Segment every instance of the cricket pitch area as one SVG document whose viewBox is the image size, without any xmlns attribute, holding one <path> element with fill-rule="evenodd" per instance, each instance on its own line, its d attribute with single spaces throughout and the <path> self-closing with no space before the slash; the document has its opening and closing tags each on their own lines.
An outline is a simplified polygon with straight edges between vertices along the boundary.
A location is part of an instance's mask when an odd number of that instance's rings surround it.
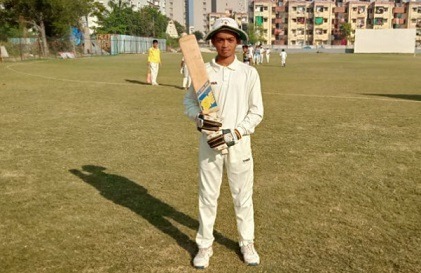
<svg viewBox="0 0 421 273">
<path fill-rule="evenodd" d="M 10 273 L 59 272 L 198 272 L 190 264 L 196 249 L 194 239 L 197 227 L 197 172 L 198 134 L 193 123 L 184 116 L 182 78 L 179 72 L 181 55 L 165 53 L 158 79 L 160 86 L 146 85 L 146 55 L 127 55 L 66 60 L 55 60 L 0 64 L 0 271 Z M 270 63 L 257 66 L 261 78 L 265 115 L 252 138 L 255 167 L 254 201 L 256 228 L 256 247 L 261 257 L 261 266 L 246 267 L 240 257 L 232 202 L 225 177 L 222 187 L 215 229 L 216 241 L 208 272 L 421 272 L 421 236 L 421 56 L 390 54 L 289 54 L 286 68 L 280 67 L 280 57 L 273 52 Z M 212 54 L 203 56 L 208 61 Z"/>
</svg>

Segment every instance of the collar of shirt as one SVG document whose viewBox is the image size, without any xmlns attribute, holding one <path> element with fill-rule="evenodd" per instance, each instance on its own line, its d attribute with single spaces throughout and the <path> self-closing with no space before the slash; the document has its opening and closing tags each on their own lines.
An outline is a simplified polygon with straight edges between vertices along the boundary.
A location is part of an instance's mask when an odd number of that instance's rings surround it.
<svg viewBox="0 0 421 273">
<path fill-rule="evenodd" d="M 233 71 L 237 70 L 239 65 L 240 61 L 239 62 L 236 55 L 235 58 L 233 62 L 228 66 L 226 66 L 228 69 L 233 70 Z M 212 67 L 215 71 L 222 69 L 224 66 L 222 66 L 217 63 L 216 62 L 216 58 L 213 58 L 210 63 Z"/>
</svg>

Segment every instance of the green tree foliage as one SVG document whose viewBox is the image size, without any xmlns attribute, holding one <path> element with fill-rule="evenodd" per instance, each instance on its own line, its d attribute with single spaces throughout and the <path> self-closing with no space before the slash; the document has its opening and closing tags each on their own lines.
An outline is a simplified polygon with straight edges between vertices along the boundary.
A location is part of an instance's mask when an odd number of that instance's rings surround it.
<svg viewBox="0 0 421 273">
<path fill-rule="evenodd" d="M 178 35 L 181 36 L 181 34 L 186 32 L 186 28 L 179 23 L 178 21 L 174 21 L 174 22 Z"/>
<path fill-rule="evenodd" d="M 264 30 L 262 26 L 256 26 L 253 24 L 248 24 L 247 27 L 246 33 L 248 34 L 249 38 L 249 43 L 252 44 L 260 43 L 265 42 L 265 40 L 262 35 L 262 34 Z"/>
<path fill-rule="evenodd" d="M 136 12 L 128 5 L 121 1 L 109 3 L 109 10 L 107 10 L 98 16 L 98 24 L 101 26 L 96 29 L 96 33 L 101 33 L 105 34 L 107 33 L 139 36 L 146 37 L 166 38 L 166 30 L 169 20 L 166 16 L 162 15 L 157 9 L 147 6 Z"/>
<path fill-rule="evenodd" d="M 85 16 L 93 12 L 98 5 L 92 0 L 74 0 L 70 1 L 64 0 L 0 0 L 4 8 L 1 12 L 2 20 L 6 22 L 10 29 L 18 29 L 20 25 L 24 24 L 27 29 L 33 29 L 40 36 L 44 55 L 48 55 L 49 51 L 47 41 L 47 37 L 62 37 L 68 34 L 71 26 L 79 26 L 81 17 Z"/>
<path fill-rule="evenodd" d="M 344 38 L 348 41 L 352 40 L 351 39 L 351 35 L 352 27 L 350 23 L 342 23 L 340 26 L 340 31 L 342 38 Z"/>
<path fill-rule="evenodd" d="M 192 33 L 195 35 L 195 36 L 197 40 L 198 41 L 203 40 L 204 36 L 202 32 L 200 31 L 196 31 Z"/>
</svg>

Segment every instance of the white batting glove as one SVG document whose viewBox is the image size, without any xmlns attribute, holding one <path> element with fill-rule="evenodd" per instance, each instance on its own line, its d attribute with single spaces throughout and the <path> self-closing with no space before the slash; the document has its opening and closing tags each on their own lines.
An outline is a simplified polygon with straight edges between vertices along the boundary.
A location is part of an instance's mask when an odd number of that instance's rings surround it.
<svg viewBox="0 0 421 273">
<path fill-rule="evenodd" d="M 238 143 L 238 142 L 241 138 L 241 136 L 240 132 L 236 129 L 233 130 L 229 129 L 221 129 L 223 130 L 219 130 L 216 132 L 211 134 L 207 137 L 207 141 L 210 147 L 211 148 L 217 151 L 221 151 Z"/>
</svg>

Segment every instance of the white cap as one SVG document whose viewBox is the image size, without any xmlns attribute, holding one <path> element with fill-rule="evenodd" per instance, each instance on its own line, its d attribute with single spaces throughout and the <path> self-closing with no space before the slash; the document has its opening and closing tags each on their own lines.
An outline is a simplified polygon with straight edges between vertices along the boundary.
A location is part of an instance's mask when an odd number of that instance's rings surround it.
<svg viewBox="0 0 421 273">
<path fill-rule="evenodd" d="M 206 35 L 205 40 L 208 40 L 212 38 L 212 36 L 221 30 L 227 30 L 233 32 L 237 34 L 241 40 L 246 41 L 248 40 L 248 36 L 244 31 L 240 29 L 237 23 L 234 19 L 230 18 L 218 18 L 215 22 L 213 26 L 211 31 Z"/>
</svg>

